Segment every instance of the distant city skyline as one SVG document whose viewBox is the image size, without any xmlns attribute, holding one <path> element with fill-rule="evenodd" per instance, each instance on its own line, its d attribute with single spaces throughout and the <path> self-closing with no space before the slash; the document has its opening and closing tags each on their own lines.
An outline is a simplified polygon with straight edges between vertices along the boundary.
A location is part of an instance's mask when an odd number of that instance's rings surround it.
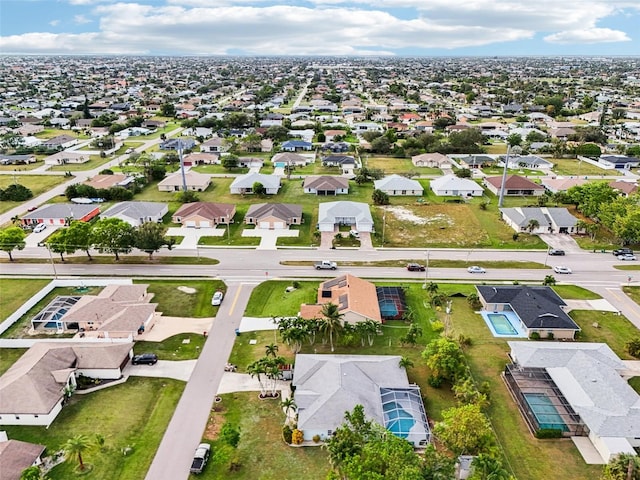
<svg viewBox="0 0 640 480">
<path fill-rule="evenodd" d="M 266 0 L 134 0 L 130 1 L 102 0 L 0 0 L 0 54 L 167 55 L 221 55 L 414 56 L 507 56 L 586 55 L 601 56 L 640 55 L 640 0 L 539 0 L 532 2 L 513 0 L 292 0 L 283 3 Z"/>
</svg>

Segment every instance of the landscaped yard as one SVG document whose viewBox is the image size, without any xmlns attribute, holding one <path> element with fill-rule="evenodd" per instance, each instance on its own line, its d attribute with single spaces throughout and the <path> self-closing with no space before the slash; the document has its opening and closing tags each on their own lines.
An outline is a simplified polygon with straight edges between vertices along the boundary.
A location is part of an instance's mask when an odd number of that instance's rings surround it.
<svg viewBox="0 0 640 480">
<path fill-rule="evenodd" d="M 70 164 L 52 166 L 49 170 L 52 171 L 82 171 L 91 170 L 96 168 L 107 163 L 115 158 L 114 156 L 107 156 L 103 158 L 99 155 L 90 155 L 89 161 L 84 163 L 68 163 Z"/>
<path fill-rule="evenodd" d="M 48 429 L 44 427 L 6 426 L 9 438 L 47 445 L 48 454 L 56 452 L 69 439 L 77 435 L 85 435 L 92 441 L 98 433 L 105 438 L 105 450 L 88 452 L 84 455 L 84 461 L 94 467 L 81 478 L 94 479 L 143 480 L 184 388 L 184 383 L 175 380 L 137 377 L 130 377 L 126 383 L 84 395 L 76 394 Z M 78 476 L 74 471 L 77 465 L 76 461 L 62 463 L 49 473 L 50 480 L 67 480 Z"/>
<path fill-rule="evenodd" d="M 162 313 L 166 316 L 202 318 L 214 317 L 219 307 L 211 307 L 211 299 L 214 292 L 219 288 L 226 292 L 226 287 L 222 281 L 216 280 L 144 280 L 134 280 L 134 283 L 141 283 L 149 285 L 148 292 L 153 293 L 152 303 L 158 303 L 157 311 Z M 186 293 L 178 289 L 180 286 L 192 288 L 197 291 L 192 294 Z"/>
<path fill-rule="evenodd" d="M 136 341 L 134 348 L 134 354 L 141 354 L 147 352 L 152 352 L 156 354 L 160 360 L 170 360 L 174 361 L 196 359 L 198 358 L 204 344 L 205 338 L 202 334 L 184 333 L 167 338 L 161 342 Z M 184 343 L 186 339 L 189 343 Z"/>
<path fill-rule="evenodd" d="M 70 180 L 62 175 L 21 175 L 0 175 L 0 188 L 4 189 L 14 183 L 20 184 L 30 189 L 35 197 L 45 192 L 51 190 L 53 187 Z M 0 214 L 8 211 L 17 206 L 21 205 L 24 202 L 2 201 L 0 204 Z"/>
<path fill-rule="evenodd" d="M 608 170 L 603 169 L 583 161 L 582 162 L 577 159 L 555 158 L 548 159 L 554 164 L 553 170 L 557 175 L 590 176 L 604 175 L 608 176 L 613 175 L 620 175 L 620 173 L 614 169 Z"/>
</svg>

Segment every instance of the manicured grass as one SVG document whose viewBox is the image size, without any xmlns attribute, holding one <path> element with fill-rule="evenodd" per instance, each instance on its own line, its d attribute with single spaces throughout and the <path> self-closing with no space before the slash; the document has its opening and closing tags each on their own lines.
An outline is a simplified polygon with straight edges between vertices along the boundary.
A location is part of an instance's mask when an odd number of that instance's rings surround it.
<svg viewBox="0 0 640 480">
<path fill-rule="evenodd" d="M 614 352 L 622 359 L 634 359 L 625 351 L 625 344 L 632 339 L 639 336 L 638 329 L 625 317 L 614 312 L 575 310 L 569 313 L 570 317 L 579 325 L 582 330 L 578 335 L 579 341 L 592 342 L 600 342 L 607 343 Z"/>
<path fill-rule="evenodd" d="M 556 285 L 551 288 L 563 299 L 576 300 L 593 300 L 602 298 L 600 295 L 582 287 L 574 285 Z"/>
<path fill-rule="evenodd" d="M 38 161 L 29 164 L 7 165 L 0 165 L 0 171 L 25 171 L 32 170 L 36 168 L 41 167 L 43 163 L 39 157 Z"/>
<path fill-rule="evenodd" d="M 626 286 L 628 287 L 623 287 L 623 292 L 629 296 L 634 302 L 640 305 L 640 287 L 635 287 Z"/>
<path fill-rule="evenodd" d="M 415 173 L 426 174 L 432 172 L 427 172 L 427 170 L 434 170 L 436 175 L 442 172 L 438 169 L 426 169 L 423 167 L 415 167 L 410 159 L 404 158 L 369 156 L 366 160 L 366 166 L 371 169 L 379 169 L 384 171 L 385 175 L 398 174 L 402 175 L 404 174 Z"/>
<path fill-rule="evenodd" d="M 214 317 L 219 307 L 211 307 L 211 298 L 214 292 L 218 289 L 226 291 L 226 287 L 222 281 L 216 280 L 134 280 L 134 283 L 149 284 L 148 291 L 153 294 L 152 303 L 158 303 L 157 311 L 162 313 L 166 316 L 202 318 Z M 192 294 L 187 294 L 178 289 L 179 285 L 196 289 L 196 293 Z"/>
<path fill-rule="evenodd" d="M 135 343 L 134 350 L 135 354 L 150 352 L 157 354 L 160 360 L 189 360 L 198 358 L 204 344 L 205 339 L 202 334 L 187 333 L 183 333 L 168 338 L 160 342 L 139 341 Z M 183 342 L 188 339 L 188 343 Z"/>
<path fill-rule="evenodd" d="M 116 157 L 112 155 L 109 155 L 103 158 L 99 155 L 91 155 L 89 161 L 81 164 L 72 163 L 70 164 L 52 166 L 49 171 L 82 171 L 91 170 L 96 168 L 107 163 Z"/>
<path fill-rule="evenodd" d="M 87 139 L 91 138 L 89 136 L 80 134 L 76 131 L 72 130 L 59 129 L 53 128 L 47 128 L 44 130 L 34 135 L 36 138 L 48 140 L 57 136 L 64 135 L 71 136 L 79 139 L 80 140 Z"/>
<path fill-rule="evenodd" d="M 96 433 L 106 438 L 105 452 L 87 452 L 84 460 L 94 468 L 82 478 L 93 479 L 143 480 L 184 388 L 184 382 L 166 379 L 131 377 L 125 383 L 85 395 L 74 395 L 50 428 L 5 426 L 10 438 L 46 445 L 48 453 L 56 452 L 64 442 L 77 435 L 85 435 L 92 439 Z M 65 462 L 56 467 L 48 474 L 51 480 L 67 480 L 78 476 L 73 472 L 78 462 Z M 131 452 L 125 456 L 121 450 L 126 447 L 132 448 Z"/>
<path fill-rule="evenodd" d="M 4 320 L 26 301 L 32 296 L 49 283 L 49 280 L 43 279 L 2 279 L 0 282 L 0 321 Z"/>
<path fill-rule="evenodd" d="M 167 256 L 155 256 L 150 260 L 148 256 L 128 255 L 120 254 L 120 260 L 116 261 L 115 256 L 109 255 L 96 255 L 92 254 L 92 261 L 84 254 L 78 254 L 75 256 L 66 256 L 63 263 L 59 256 L 53 258 L 54 263 L 59 264 L 84 264 L 88 265 L 105 264 L 121 265 L 126 264 L 167 265 L 172 265 L 176 264 L 185 265 L 215 265 L 219 263 L 219 260 L 205 257 Z M 17 257 L 12 263 L 44 263 L 49 264 L 51 260 L 46 260 L 35 258 L 21 258 Z M 9 263 L 9 258 L 0 258 L 0 263 Z"/>
<path fill-rule="evenodd" d="M 425 266 L 425 258 L 416 258 L 418 259 L 398 260 L 364 261 L 341 261 L 338 266 L 366 266 L 389 267 L 406 267 L 407 263 L 418 263 Z M 516 268 L 523 269 L 550 269 L 539 262 L 527 261 L 507 261 L 499 261 L 486 261 L 482 262 L 482 266 L 487 268 L 506 269 L 512 269 Z M 475 263 L 462 260 L 430 259 L 429 264 L 429 268 L 465 268 Z M 300 266 L 314 266 L 314 261 L 292 261 L 288 260 L 279 262 L 283 265 Z"/>
<path fill-rule="evenodd" d="M 307 281 L 299 282 L 299 288 L 291 292 L 287 293 L 285 289 L 293 284 L 291 281 L 266 281 L 257 286 L 252 292 L 248 305 L 245 311 L 245 316 L 260 317 L 287 316 L 296 316 L 302 303 L 315 303 L 317 299 L 317 291 L 319 284 L 317 281 L 313 282 Z"/>
<path fill-rule="evenodd" d="M 217 459 L 214 453 L 204 472 L 198 476 L 192 475 L 191 479 L 241 480 L 272 479 L 286 480 L 315 479 L 325 478 L 329 469 L 327 452 L 322 448 L 291 448 L 282 441 L 281 427 L 284 420 L 284 414 L 280 406 L 280 400 L 259 400 L 256 392 L 246 392 L 222 395 L 222 402 L 216 405 L 211 415 L 211 422 L 218 425 L 227 421 L 240 430 L 240 441 L 234 453 L 241 465 L 237 471 L 229 471 L 228 464 Z M 220 443 L 213 441 L 211 450 L 215 452 Z M 213 440 L 213 435 L 209 435 L 205 431 L 205 441 Z"/>
<path fill-rule="evenodd" d="M 60 175 L 0 175 L 0 188 L 4 189 L 14 183 L 20 184 L 30 189 L 35 197 L 43 193 L 52 189 L 52 188 L 69 180 L 70 179 Z M 0 213 L 4 213 L 21 204 L 23 202 L 3 201 L 0 204 Z"/>
<path fill-rule="evenodd" d="M 2 334 L 0 337 L 5 338 L 23 338 L 27 336 L 27 333 L 31 326 L 31 319 L 52 301 L 56 296 L 71 296 L 96 295 L 101 291 L 103 287 L 89 287 L 84 291 L 78 292 L 76 287 L 56 287 Z M 74 335 L 72 334 L 57 335 L 53 334 L 40 334 L 42 335 L 30 336 L 28 338 L 62 338 Z"/>
<path fill-rule="evenodd" d="M 618 265 L 614 265 L 614 269 L 615 268 L 619 270 L 626 270 L 631 271 L 636 270 L 640 270 L 640 264 L 636 263 L 623 263 L 625 264 Z"/>
<path fill-rule="evenodd" d="M 638 393 L 640 394 L 640 377 L 631 377 L 628 382 L 631 387 Z"/>
<path fill-rule="evenodd" d="M 617 175 L 621 174 L 615 170 L 606 170 L 595 166 L 583 161 L 581 163 L 578 159 L 554 158 L 548 159 L 554 164 L 553 171 L 560 175 L 578 176 Z"/>
<path fill-rule="evenodd" d="M 4 374 L 8 369 L 28 350 L 23 348 L 0 348 L 0 375 Z"/>
</svg>

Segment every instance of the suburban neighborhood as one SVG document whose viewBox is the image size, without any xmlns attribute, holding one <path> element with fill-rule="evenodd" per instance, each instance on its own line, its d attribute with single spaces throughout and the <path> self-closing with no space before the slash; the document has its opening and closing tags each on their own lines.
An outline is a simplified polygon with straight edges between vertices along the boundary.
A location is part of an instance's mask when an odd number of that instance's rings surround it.
<svg viewBox="0 0 640 480">
<path fill-rule="evenodd" d="M 639 182 L 640 176 L 640 64 L 637 58 L 545 57 L 324 58 L 4 56 L 0 69 L 0 382 L 0 480 L 121 478 L 132 479 L 401 478 L 421 480 L 570 478 L 615 480 L 640 476 L 640 269 Z"/>
</svg>

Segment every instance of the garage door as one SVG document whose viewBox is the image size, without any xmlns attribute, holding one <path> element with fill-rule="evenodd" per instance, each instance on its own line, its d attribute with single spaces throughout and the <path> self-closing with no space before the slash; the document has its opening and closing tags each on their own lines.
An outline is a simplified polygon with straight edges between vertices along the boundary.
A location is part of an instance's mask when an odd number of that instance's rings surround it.
<svg viewBox="0 0 640 480">
<path fill-rule="evenodd" d="M 211 222 L 209 221 L 201 221 L 200 223 L 200 227 L 203 228 L 210 228 L 211 226 Z"/>
<path fill-rule="evenodd" d="M 196 222 L 194 221 L 186 221 L 185 224 L 186 227 L 196 227 Z"/>
<path fill-rule="evenodd" d="M 259 224 L 259 228 L 262 229 L 270 229 L 270 223 L 268 222 L 260 222 Z"/>
<path fill-rule="evenodd" d="M 273 223 L 274 229 L 284 229 L 285 227 L 285 222 L 275 222 Z"/>
</svg>

